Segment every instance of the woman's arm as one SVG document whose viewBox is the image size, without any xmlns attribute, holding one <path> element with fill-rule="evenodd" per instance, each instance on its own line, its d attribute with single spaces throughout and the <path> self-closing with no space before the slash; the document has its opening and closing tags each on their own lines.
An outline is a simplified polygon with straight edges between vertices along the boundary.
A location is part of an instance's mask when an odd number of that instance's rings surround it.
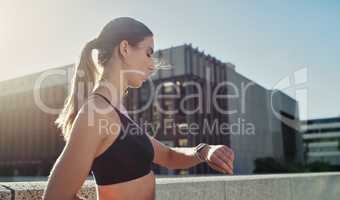
<svg viewBox="0 0 340 200">
<path fill-rule="evenodd" d="M 120 125 L 118 114 L 113 109 L 109 118 L 106 114 L 100 114 L 94 111 L 93 107 L 87 104 L 82 107 L 78 113 L 70 133 L 70 137 L 66 144 L 62 152 L 51 171 L 48 181 L 47 187 L 44 192 L 43 197 L 44 200 L 59 200 L 61 199 L 66 200 L 77 199 L 76 195 L 86 178 L 89 174 L 92 163 L 96 155 L 98 147 L 104 140 L 105 134 L 100 134 L 101 128 L 98 122 L 101 120 L 107 120 L 107 123 L 119 122 Z M 92 124 L 90 120 L 94 120 Z M 95 102 L 96 106 L 99 104 Z M 97 99 L 92 101 L 98 101 Z"/>
<path fill-rule="evenodd" d="M 154 163 L 155 163 L 170 169 L 186 169 L 194 166 L 203 162 L 198 159 L 196 155 L 195 147 L 169 147 L 163 144 L 159 141 L 153 137 L 149 136 L 152 142 L 155 152 L 155 156 Z M 233 167 L 234 153 L 231 149 L 224 145 L 207 145 L 200 153 L 209 166 L 218 171 L 225 173 L 233 174 Z"/>
<path fill-rule="evenodd" d="M 196 154 L 195 148 L 193 147 L 170 147 L 170 152 L 168 160 L 169 165 L 168 166 L 169 168 L 174 169 L 187 169 L 196 165 L 205 162 L 200 160 L 199 160 L 195 154 Z"/>
</svg>

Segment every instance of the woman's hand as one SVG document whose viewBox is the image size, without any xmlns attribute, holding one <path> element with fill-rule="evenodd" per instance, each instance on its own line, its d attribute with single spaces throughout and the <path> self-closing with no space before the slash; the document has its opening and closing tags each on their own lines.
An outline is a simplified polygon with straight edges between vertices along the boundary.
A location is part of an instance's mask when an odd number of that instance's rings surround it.
<svg viewBox="0 0 340 200">
<path fill-rule="evenodd" d="M 228 147 L 224 145 L 209 145 L 203 149 L 202 150 L 202 154 L 206 161 L 209 166 L 214 169 L 222 173 L 224 173 L 233 174 L 233 170 L 234 152 Z"/>
</svg>

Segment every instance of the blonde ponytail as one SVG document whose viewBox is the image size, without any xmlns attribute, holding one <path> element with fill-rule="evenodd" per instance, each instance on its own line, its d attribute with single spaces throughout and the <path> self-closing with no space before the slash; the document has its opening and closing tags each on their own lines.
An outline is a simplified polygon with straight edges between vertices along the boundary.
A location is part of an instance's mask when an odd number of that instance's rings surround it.
<svg viewBox="0 0 340 200">
<path fill-rule="evenodd" d="M 79 63 L 75 65 L 74 75 L 73 76 L 71 85 L 70 92 L 67 97 L 62 111 L 59 115 L 55 122 L 58 128 L 60 128 L 65 141 L 67 141 L 69 137 L 69 133 L 75 118 L 80 108 L 84 102 L 87 98 L 89 94 L 93 89 L 95 84 L 99 77 L 99 72 L 92 58 L 92 50 L 96 48 L 96 38 L 86 44 L 81 53 Z"/>
</svg>

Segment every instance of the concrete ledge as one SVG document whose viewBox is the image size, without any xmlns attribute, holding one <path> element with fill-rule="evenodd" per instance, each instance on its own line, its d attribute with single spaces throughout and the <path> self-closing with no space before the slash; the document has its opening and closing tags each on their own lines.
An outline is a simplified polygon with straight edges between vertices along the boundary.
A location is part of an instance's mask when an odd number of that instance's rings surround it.
<svg viewBox="0 0 340 200">
<path fill-rule="evenodd" d="M 262 175 L 240 176 L 215 176 L 158 178 L 156 180 L 156 200 L 190 200 L 194 199 L 211 200 L 318 200 L 322 199 L 331 200 L 338 200 L 340 196 L 340 172 L 338 173 L 318 173 L 296 174 Z M 47 182 L 4 182 L 0 184 L 0 199 L 8 200 L 27 199 L 40 199 Z M 83 196 L 90 200 L 96 200 L 96 191 L 94 182 L 87 179 L 79 193 Z"/>
<path fill-rule="evenodd" d="M 12 197 L 11 193 L 11 190 L 8 189 L 0 184 L 0 199 L 3 200 L 11 200 L 11 195 Z"/>
</svg>

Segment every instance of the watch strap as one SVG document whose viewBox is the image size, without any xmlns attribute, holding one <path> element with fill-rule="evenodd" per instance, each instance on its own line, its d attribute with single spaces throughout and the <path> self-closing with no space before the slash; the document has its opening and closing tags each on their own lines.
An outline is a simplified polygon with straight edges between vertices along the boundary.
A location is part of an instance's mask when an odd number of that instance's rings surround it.
<svg viewBox="0 0 340 200">
<path fill-rule="evenodd" d="M 201 151 L 202 149 L 208 145 L 209 144 L 203 143 L 201 143 L 195 147 L 195 156 L 201 161 L 206 161 L 204 157 L 202 156 Z"/>
</svg>

